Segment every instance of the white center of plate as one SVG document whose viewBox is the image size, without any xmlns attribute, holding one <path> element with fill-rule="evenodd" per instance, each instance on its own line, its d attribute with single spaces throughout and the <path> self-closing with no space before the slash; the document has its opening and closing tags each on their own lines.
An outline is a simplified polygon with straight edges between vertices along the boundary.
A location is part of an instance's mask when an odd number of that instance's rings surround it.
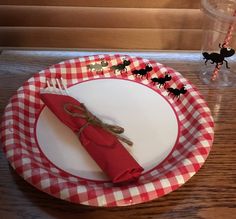
<svg viewBox="0 0 236 219">
<path fill-rule="evenodd" d="M 147 171 L 153 168 L 159 164 L 169 155 L 176 143 L 178 137 L 179 129 L 178 120 L 173 109 L 167 100 L 162 96 L 152 89 L 142 84 L 132 81 L 120 79 L 108 79 L 99 79 L 86 81 L 75 85 L 69 88 L 70 95 L 86 105 L 89 110 L 105 122 L 122 126 L 125 130 L 124 135 L 134 142 L 133 147 L 126 147 L 131 154 L 143 168 Z M 61 123 L 49 109 L 45 107 L 40 114 L 36 126 L 36 137 L 40 148 L 47 158 L 59 168 L 73 175 L 92 180 L 107 180 L 106 176 L 89 155 L 80 143 L 77 136 L 67 127 Z"/>
</svg>

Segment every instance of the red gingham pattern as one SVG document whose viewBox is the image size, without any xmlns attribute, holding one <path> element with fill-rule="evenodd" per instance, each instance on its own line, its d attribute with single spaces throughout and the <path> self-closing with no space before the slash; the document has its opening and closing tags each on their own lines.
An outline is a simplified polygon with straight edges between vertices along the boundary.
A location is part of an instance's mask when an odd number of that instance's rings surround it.
<svg viewBox="0 0 236 219">
<path fill-rule="evenodd" d="M 172 69 L 159 63 L 149 60 L 140 58 L 121 55 L 95 55 L 64 61 L 36 74 L 22 85 L 11 99 L 5 110 L 0 129 L 0 138 L 3 145 L 3 150 L 12 167 L 27 181 L 40 190 L 58 198 L 72 202 L 95 206 L 120 206 L 131 205 L 148 201 L 155 199 L 177 189 L 195 174 L 204 163 L 210 151 L 213 141 L 214 132 L 213 127 L 214 124 L 208 107 L 196 88 L 179 73 Z M 63 77 L 69 86 L 84 80 L 88 80 L 94 78 L 113 77 L 134 80 L 149 86 L 167 98 L 174 108 L 180 121 L 180 136 L 178 144 L 172 154 L 160 165 L 149 172 L 141 176 L 137 182 L 124 186 L 119 187 L 107 182 L 96 182 L 78 178 L 60 170 L 45 158 L 37 146 L 34 131 L 34 126 L 38 115 L 43 105 L 38 95 L 41 88 L 46 87 L 46 78 L 54 78 L 57 77 Z M 185 94 L 181 94 L 179 98 L 175 98 L 167 92 L 166 88 L 151 84 L 151 78 L 163 76 L 167 72 L 172 76 L 172 80 L 168 82 L 167 87 L 181 88 L 184 84 L 188 92 Z M 149 77 L 138 78 L 132 74 L 132 70 L 136 69 L 145 68 L 146 64 L 151 64 L 153 70 L 149 73 Z M 96 63 L 100 63 L 102 59 L 109 62 L 109 66 L 103 68 L 103 73 L 88 70 L 87 65 Z M 127 72 L 111 71 L 110 66 L 122 63 L 124 59 L 130 60 L 131 64 L 127 68 Z"/>
</svg>

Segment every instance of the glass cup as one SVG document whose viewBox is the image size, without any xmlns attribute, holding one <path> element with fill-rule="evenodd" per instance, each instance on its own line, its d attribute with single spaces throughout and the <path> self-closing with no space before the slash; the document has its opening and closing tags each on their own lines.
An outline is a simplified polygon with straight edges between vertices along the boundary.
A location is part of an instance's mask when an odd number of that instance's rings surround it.
<svg viewBox="0 0 236 219">
<path fill-rule="evenodd" d="M 236 0 L 201 0 L 201 8 L 203 12 L 203 24 L 202 53 L 202 60 L 200 72 L 200 77 L 204 83 L 218 88 L 223 87 L 229 87 L 236 86 L 236 57 L 235 53 L 236 45 Z"/>
</svg>

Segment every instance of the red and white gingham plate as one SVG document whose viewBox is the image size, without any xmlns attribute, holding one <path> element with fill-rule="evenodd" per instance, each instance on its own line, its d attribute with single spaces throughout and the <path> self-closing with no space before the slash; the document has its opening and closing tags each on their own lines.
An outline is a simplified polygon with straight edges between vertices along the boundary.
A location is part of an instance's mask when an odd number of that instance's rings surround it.
<svg viewBox="0 0 236 219">
<path fill-rule="evenodd" d="M 158 198 L 175 190 L 181 186 L 197 172 L 205 161 L 210 151 L 213 141 L 214 133 L 213 128 L 214 124 L 208 107 L 197 89 L 179 73 L 174 70 L 159 63 L 149 60 L 137 57 L 133 57 L 122 55 L 95 55 L 68 60 L 55 65 L 34 75 L 20 87 L 10 101 L 6 108 L 1 122 L 0 137 L 5 155 L 16 172 L 31 184 L 40 190 L 58 198 L 72 202 L 86 205 L 99 206 L 121 206 L 137 204 Z M 38 145 L 35 133 L 35 125 L 44 105 L 39 96 L 40 89 L 46 87 L 46 78 L 57 78 L 62 77 L 66 80 L 68 85 L 72 85 L 77 84 L 83 81 L 100 78 L 124 79 L 128 81 L 134 81 L 149 87 L 159 95 L 163 96 L 174 110 L 177 116 L 179 124 L 179 136 L 178 141 L 174 148 L 167 158 L 162 162 L 151 170 L 144 173 L 137 182 L 121 186 L 114 186 L 110 181 L 99 181 L 78 177 L 59 168 L 44 155 Z M 167 80 L 164 87 L 157 83 L 153 85 L 152 78 L 164 78 L 166 73 L 171 76 L 171 80 Z M 152 70 L 148 72 L 142 77 L 133 73 L 134 70 L 144 69 L 147 65 L 152 66 Z M 89 65 L 101 64 L 102 59 L 109 64 L 102 66 L 101 71 L 89 68 Z M 123 64 L 125 59 L 131 61 L 126 65 L 119 65 L 120 69 L 114 71 L 111 67 L 119 64 Z M 179 92 L 183 86 L 186 93 Z M 124 71 L 119 71 L 123 68 Z"/>
</svg>

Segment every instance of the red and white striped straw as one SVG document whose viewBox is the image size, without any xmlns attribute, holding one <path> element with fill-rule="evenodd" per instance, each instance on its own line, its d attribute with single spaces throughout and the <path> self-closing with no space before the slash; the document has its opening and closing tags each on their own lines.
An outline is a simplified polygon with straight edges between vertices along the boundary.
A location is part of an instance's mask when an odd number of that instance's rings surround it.
<svg viewBox="0 0 236 219">
<path fill-rule="evenodd" d="M 230 41 L 231 41 L 234 29 L 235 22 L 231 23 L 229 27 L 223 43 L 222 45 L 224 45 L 224 47 L 229 47 Z M 217 68 L 216 66 L 212 74 L 211 80 L 213 81 L 217 79 L 219 71 L 222 65 L 218 65 Z M 234 18 L 236 15 L 236 9 L 233 14 Z"/>
</svg>

